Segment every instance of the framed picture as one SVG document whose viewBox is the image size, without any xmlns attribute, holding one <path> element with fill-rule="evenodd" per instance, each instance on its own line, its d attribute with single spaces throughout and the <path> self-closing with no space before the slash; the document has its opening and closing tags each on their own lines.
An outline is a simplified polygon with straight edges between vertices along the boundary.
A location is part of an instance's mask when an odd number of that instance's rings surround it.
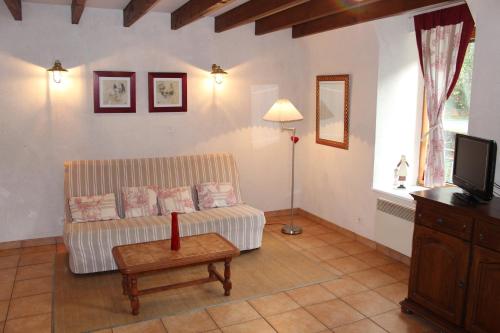
<svg viewBox="0 0 500 333">
<path fill-rule="evenodd" d="M 135 72 L 94 71 L 94 113 L 136 113 L 136 93 Z"/>
<path fill-rule="evenodd" d="M 149 112 L 187 112 L 187 73 L 148 73 L 149 97 Z"/>
</svg>

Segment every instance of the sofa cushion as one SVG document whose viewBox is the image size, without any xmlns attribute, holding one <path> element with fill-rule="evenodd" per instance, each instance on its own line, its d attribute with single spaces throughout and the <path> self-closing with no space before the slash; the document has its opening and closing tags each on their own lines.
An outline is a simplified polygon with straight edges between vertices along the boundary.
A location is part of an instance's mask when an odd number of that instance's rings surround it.
<svg viewBox="0 0 500 333">
<path fill-rule="evenodd" d="M 160 209 L 161 215 L 167 215 L 172 212 L 187 213 L 191 213 L 195 211 L 195 206 L 192 197 L 192 192 L 191 187 L 187 186 L 182 187 L 178 187 L 165 189 L 159 189 L 158 194 L 158 201 Z"/>
<path fill-rule="evenodd" d="M 159 210 L 158 209 L 157 196 L 158 186 L 142 186 L 140 187 L 126 187 L 122 188 L 122 197 L 125 215 L 126 218 L 130 218 L 148 216 L 153 216 L 158 215 Z"/>
<path fill-rule="evenodd" d="M 73 222 L 77 223 L 82 222 L 99 221 L 119 219 L 116 207 L 116 202 L 114 193 L 108 193 L 110 194 L 90 196 L 72 197 L 68 200 Z"/>
<path fill-rule="evenodd" d="M 69 250 L 69 261 L 71 271 L 75 273 L 88 273 L 113 270 L 117 268 L 113 259 L 111 250 L 115 246 L 170 238 L 171 232 L 171 221 L 170 216 L 151 216 L 93 223 L 66 223 L 64 229 L 64 241 Z M 216 232 L 235 244 L 241 250 L 247 250 L 260 247 L 262 242 L 262 236 L 265 220 L 263 212 L 250 206 L 242 204 L 229 207 L 212 209 L 179 215 L 179 230 L 181 237 Z"/>
<path fill-rule="evenodd" d="M 221 207 L 228 207 L 238 204 L 232 184 L 228 183 L 222 183 L 208 182 L 196 185 L 197 192 L 198 196 L 200 210 Z"/>
</svg>

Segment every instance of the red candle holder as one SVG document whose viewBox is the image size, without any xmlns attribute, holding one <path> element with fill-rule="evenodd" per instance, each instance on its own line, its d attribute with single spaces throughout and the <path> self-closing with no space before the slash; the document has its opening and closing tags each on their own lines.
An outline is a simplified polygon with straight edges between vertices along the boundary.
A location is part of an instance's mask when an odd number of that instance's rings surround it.
<svg viewBox="0 0 500 333">
<path fill-rule="evenodd" d="M 171 227 L 171 250 L 176 251 L 180 250 L 180 241 L 179 230 L 178 217 L 178 213 L 176 212 L 172 212 L 171 215 L 171 222 L 172 220 Z"/>
</svg>

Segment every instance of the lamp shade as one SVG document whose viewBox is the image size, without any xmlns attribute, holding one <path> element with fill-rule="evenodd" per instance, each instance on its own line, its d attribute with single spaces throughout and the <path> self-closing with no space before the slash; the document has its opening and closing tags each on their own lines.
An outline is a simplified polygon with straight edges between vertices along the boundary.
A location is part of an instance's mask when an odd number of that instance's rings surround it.
<svg viewBox="0 0 500 333">
<path fill-rule="evenodd" d="M 299 111 L 295 107 L 288 99 L 278 99 L 264 116 L 263 119 L 268 121 L 279 122 L 287 122 L 301 120 L 304 118 Z"/>
</svg>

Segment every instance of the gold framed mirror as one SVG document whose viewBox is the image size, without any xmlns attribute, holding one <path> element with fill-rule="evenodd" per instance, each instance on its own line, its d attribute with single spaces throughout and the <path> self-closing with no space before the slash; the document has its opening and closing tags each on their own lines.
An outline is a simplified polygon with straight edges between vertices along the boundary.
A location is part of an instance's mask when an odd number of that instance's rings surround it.
<svg viewBox="0 0 500 333">
<path fill-rule="evenodd" d="M 348 150 L 349 142 L 349 75 L 344 74 L 342 75 L 321 75 L 316 77 L 316 143 Z"/>
</svg>

